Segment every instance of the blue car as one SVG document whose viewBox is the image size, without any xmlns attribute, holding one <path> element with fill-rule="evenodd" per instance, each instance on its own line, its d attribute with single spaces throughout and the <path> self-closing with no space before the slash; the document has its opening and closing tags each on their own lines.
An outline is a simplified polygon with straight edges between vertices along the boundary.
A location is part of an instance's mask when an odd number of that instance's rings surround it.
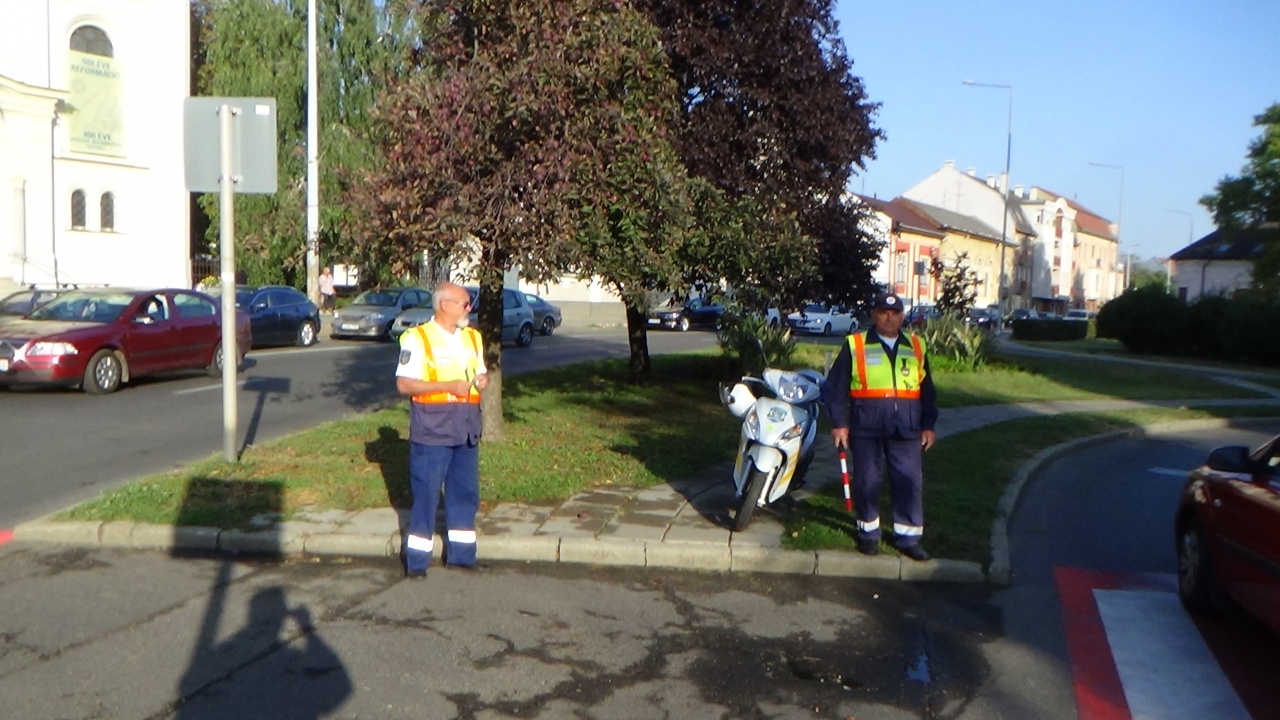
<svg viewBox="0 0 1280 720">
<path fill-rule="evenodd" d="M 269 285 L 255 287 L 237 286 L 235 296 L 236 307 L 249 315 L 254 347 L 278 345 L 294 345 L 306 347 L 317 343 L 321 325 L 318 307 L 297 289 L 288 286 Z"/>
</svg>

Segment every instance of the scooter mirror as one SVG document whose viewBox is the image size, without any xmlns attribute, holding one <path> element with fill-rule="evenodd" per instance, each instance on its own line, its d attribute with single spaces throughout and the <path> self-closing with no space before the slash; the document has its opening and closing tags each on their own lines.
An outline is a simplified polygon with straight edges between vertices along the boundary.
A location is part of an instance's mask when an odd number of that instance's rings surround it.
<svg viewBox="0 0 1280 720">
<path fill-rule="evenodd" d="M 721 400 L 731 414 L 739 418 L 745 415 L 757 401 L 755 397 L 745 383 L 737 383 L 730 389 L 720 386 Z"/>
</svg>

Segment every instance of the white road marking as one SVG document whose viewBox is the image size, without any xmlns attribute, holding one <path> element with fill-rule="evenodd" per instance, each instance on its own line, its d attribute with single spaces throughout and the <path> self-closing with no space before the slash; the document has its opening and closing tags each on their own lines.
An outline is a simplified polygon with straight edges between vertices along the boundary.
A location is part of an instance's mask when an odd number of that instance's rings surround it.
<svg viewBox="0 0 1280 720">
<path fill-rule="evenodd" d="M 1190 471 L 1186 469 L 1180 469 L 1156 467 L 1148 468 L 1147 472 L 1184 478 L 1188 475 Z"/>
<path fill-rule="evenodd" d="M 1186 614 L 1175 594 L 1167 592 L 1094 589 L 1094 595 L 1133 720 L 1250 720 L 1250 716 L 1235 693 L 1197 629 Z"/>
</svg>

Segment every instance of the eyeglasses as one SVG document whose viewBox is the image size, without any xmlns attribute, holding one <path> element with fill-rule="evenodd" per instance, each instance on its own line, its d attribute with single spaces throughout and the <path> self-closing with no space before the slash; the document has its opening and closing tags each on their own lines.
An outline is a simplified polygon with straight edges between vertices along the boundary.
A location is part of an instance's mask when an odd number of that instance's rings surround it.
<svg viewBox="0 0 1280 720">
<path fill-rule="evenodd" d="M 460 305 L 465 308 L 469 308 L 472 307 L 472 303 L 469 301 L 460 301 L 450 298 L 445 298 L 441 300 L 442 303 L 447 302 L 451 302 Z"/>
</svg>

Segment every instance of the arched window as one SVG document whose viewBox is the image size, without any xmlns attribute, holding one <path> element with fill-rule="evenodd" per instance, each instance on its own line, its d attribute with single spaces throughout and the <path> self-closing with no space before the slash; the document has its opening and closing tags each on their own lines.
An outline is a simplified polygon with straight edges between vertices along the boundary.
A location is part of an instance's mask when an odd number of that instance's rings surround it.
<svg viewBox="0 0 1280 720">
<path fill-rule="evenodd" d="M 100 229 L 107 232 L 114 231 L 115 227 L 114 217 L 115 215 L 115 206 L 113 193 L 108 192 L 101 194 L 100 201 Z"/>
<path fill-rule="evenodd" d="M 86 196 L 84 190 L 77 190 L 73 191 L 71 199 L 71 224 L 73 229 L 84 229 L 86 225 Z"/>
<path fill-rule="evenodd" d="M 106 57 L 113 57 L 113 46 L 105 31 L 95 26 L 86 25 L 78 28 L 73 32 L 70 42 L 70 49 L 79 52 Z"/>
</svg>

